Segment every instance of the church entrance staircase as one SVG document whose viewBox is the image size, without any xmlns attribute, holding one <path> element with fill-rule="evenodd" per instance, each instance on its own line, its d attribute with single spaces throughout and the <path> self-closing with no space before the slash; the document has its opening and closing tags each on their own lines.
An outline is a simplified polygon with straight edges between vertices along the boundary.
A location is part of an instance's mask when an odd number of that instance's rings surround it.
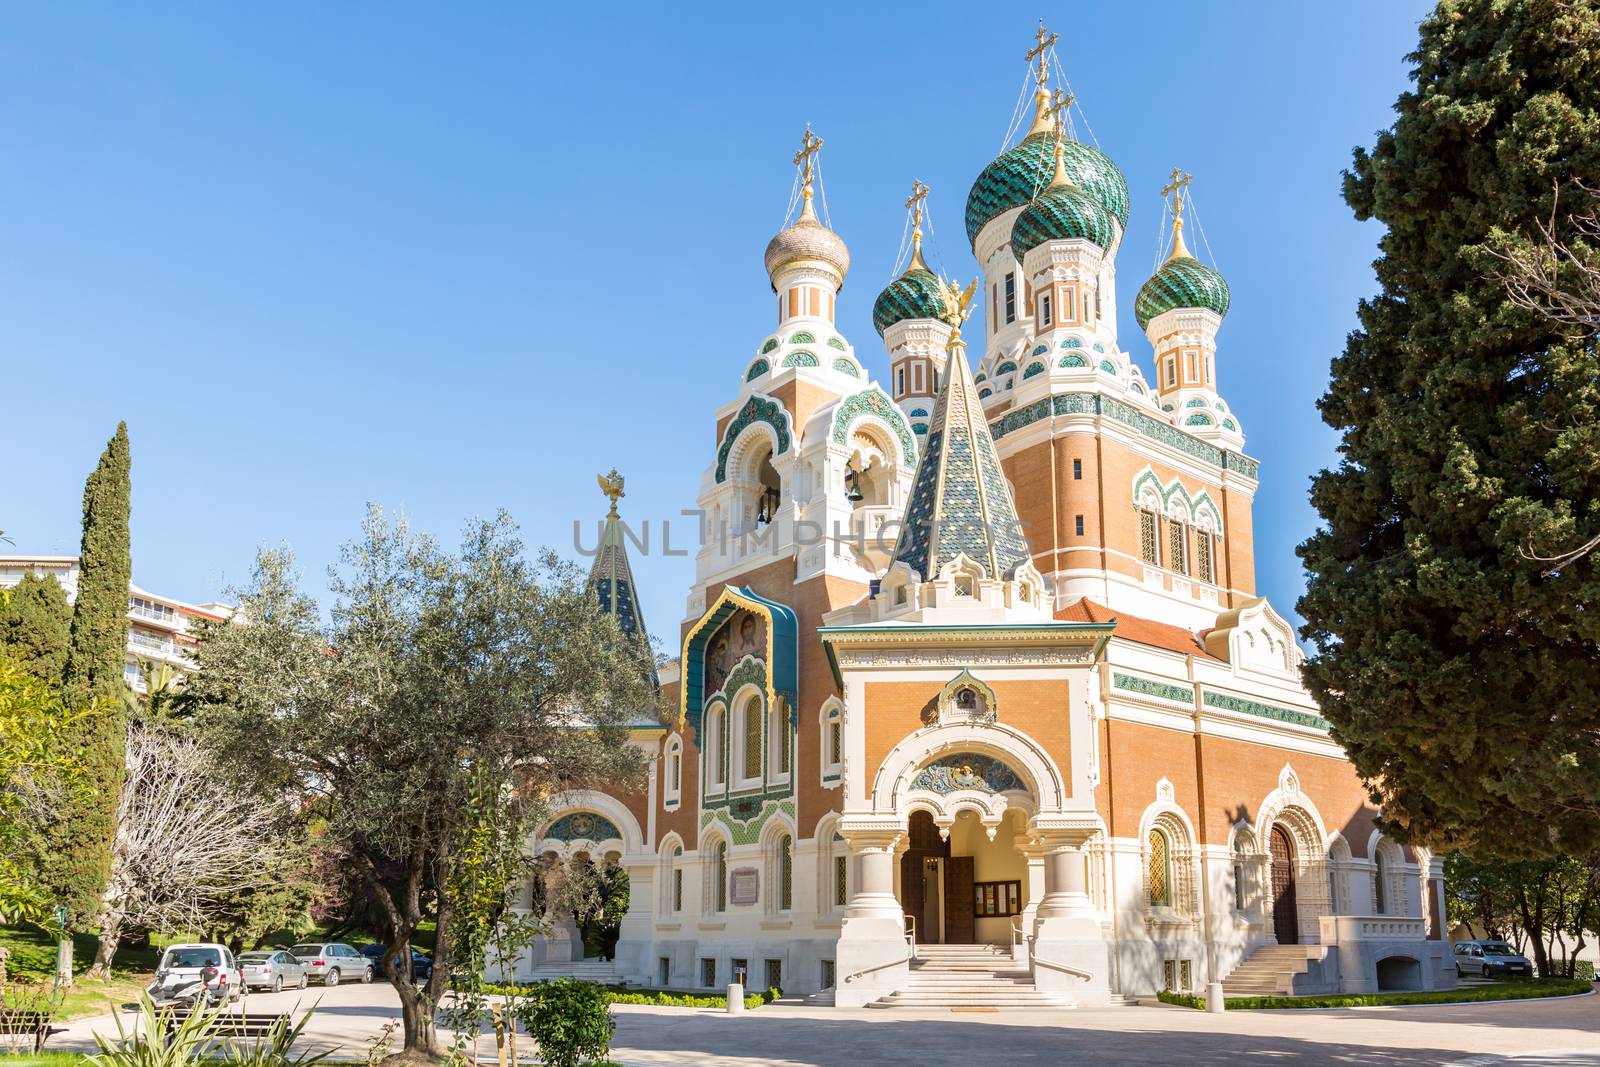
<svg viewBox="0 0 1600 1067">
<path fill-rule="evenodd" d="M 873 1008 L 934 1008 L 1055 1009 L 1072 1006 L 1067 999 L 1037 990 L 1025 961 L 1013 959 L 1009 950 L 988 944 L 919 945 L 906 987 L 867 1006 Z"/>
</svg>

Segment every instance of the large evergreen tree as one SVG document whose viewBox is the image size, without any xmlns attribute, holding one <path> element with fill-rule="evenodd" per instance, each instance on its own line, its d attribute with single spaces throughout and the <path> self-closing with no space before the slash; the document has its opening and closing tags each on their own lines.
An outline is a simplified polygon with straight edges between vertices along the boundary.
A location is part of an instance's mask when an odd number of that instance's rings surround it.
<svg viewBox="0 0 1600 1067">
<path fill-rule="evenodd" d="M 110 865 L 124 765 L 125 716 L 122 699 L 128 630 L 128 592 L 131 575 L 129 446 L 125 422 L 112 437 L 85 486 L 79 580 L 64 671 L 64 690 L 70 702 L 93 701 L 94 712 L 75 721 L 74 729 L 86 771 L 97 788 L 92 802 L 76 805 L 50 831 L 45 878 L 80 926 L 97 916 Z"/>
<path fill-rule="evenodd" d="M 1356 216 L 1386 225 L 1375 267 L 1382 292 L 1365 303 L 1320 406 L 1325 421 L 1343 434 L 1340 465 L 1315 477 L 1311 496 L 1326 525 L 1300 548 L 1311 579 L 1299 606 L 1315 649 L 1306 676 L 1346 749 L 1383 804 L 1389 826 L 1410 839 L 1506 856 L 1587 850 L 1600 842 L 1600 579 L 1592 554 L 1555 569 L 1545 562 L 1600 532 L 1600 391 L 1595 340 L 1507 297 L 1500 254 L 1531 247 L 1575 189 L 1600 185 L 1600 0 L 1443 0 L 1421 26 L 1411 89 L 1397 100 L 1397 120 L 1370 152 L 1358 148 L 1343 191 Z"/>
<path fill-rule="evenodd" d="M 53 685 L 60 683 L 65 664 L 72 612 L 63 589 L 54 577 L 28 573 L 9 592 L 4 604 L 0 606 L 0 653 L 34 677 Z"/>
</svg>

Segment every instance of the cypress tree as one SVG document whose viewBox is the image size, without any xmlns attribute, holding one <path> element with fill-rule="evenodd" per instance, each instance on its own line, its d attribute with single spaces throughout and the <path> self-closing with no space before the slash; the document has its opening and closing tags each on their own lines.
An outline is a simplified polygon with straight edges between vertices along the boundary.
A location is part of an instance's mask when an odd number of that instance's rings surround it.
<svg viewBox="0 0 1600 1067">
<path fill-rule="evenodd" d="M 81 927 L 96 917 L 107 877 L 116 827 L 116 814 L 124 772 L 125 711 L 122 699 L 128 630 L 127 611 L 131 576 L 129 447 L 125 422 L 120 424 L 86 483 L 78 591 L 73 610 L 63 686 L 69 705 L 90 701 L 92 712 L 74 722 L 73 728 L 89 780 L 96 785 L 92 800 L 74 807 L 61 822 L 50 829 L 50 851 L 45 857 L 47 881 Z"/>
<path fill-rule="evenodd" d="M 9 658 L 31 676 L 54 686 L 60 683 L 65 663 L 72 612 L 63 589 L 54 577 L 28 573 L 9 593 L 0 613 L 0 655 Z"/>
<path fill-rule="evenodd" d="M 1381 292 L 1365 302 L 1319 406 L 1324 420 L 1343 434 L 1340 464 L 1314 477 L 1311 496 L 1325 526 L 1299 548 L 1310 578 L 1299 608 L 1315 650 L 1305 676 L 1394 831 L 1413 841 L 1515 857 L 1600 845 L 1600 578 L 1592 554 L 1553 570 L 1546 561 L 1600 533 L 1600 392 L 1595 342 L 1509 300 L 1494 253 L 1535 248 L 1541 221 L 1572 239 L 1572 220 L 1559 212 L 1581 186 L 1600 187 L 1600 0 L 1443 0 L 1421 25 L 1410 90 L 1399 96 L 1393 128 L 1380 132 L 1372 152 L 1357 148 L 1343 191 L 1356 216 L 1385 224 L 1376 270 Z"/>
</svg>

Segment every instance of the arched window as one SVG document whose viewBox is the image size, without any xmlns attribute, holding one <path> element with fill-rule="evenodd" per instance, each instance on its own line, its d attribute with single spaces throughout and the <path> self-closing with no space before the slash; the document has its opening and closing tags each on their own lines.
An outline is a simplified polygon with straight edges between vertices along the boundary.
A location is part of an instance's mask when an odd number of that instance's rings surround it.
<svg viewBox="0 0 1600 1067">
<path fill-rule="evenodd" d="M 770 873 L 771 894 L 769 898 L 769 910 L 787 912 L 793 908 L 793 841 L 791 835 L 784 831 L 772 839 Z"/>
<path fill-rule="evenodd" d="M 719 838 L 709 844 L 709 856 L 706 866 L 705 889 L 705 911 L 710 914 L 722 914 L 727 908 L 728 856 L 727 844 Z"/>
<path fill-rule="evenodd" d="M 791 757 L 790 730 L 782 700 L 771 709 L 768 731 L 771 753 L 771 764 L 769 780 L 785 780 L 789 776 Z"/>
<path fill-rule="evenodd" d="M 684 873 L 682 865 L 683 850 L 674 837 L 663 845 L 660 864 L 661 876 L 661 912 L 671 915 L 681 912 L 683 905 L 683 883 Z"/>
<path fill-rule="evenodd" d="M 842 709 L 837 702 L 833 702 L 825 707 L 822 719 L 822 776 L 824 780 L 837 779 L 842 772 L 843 752 Z"/>
<path fill-rule="evenodd" d="M 1145 564 L 1160 565 L 1157 531 L 1158 521 L 1155 512 L 1141 508 L 1139 512 L 1141 558 Z"/>
<path fill-rule="evenodd" d="M 704 750 L 706 790 L 711 793 L 725 789 L 726 779 L 724 708 L 719 703 L 708 711 L 705 719 Z"/>
<path fill-rule="evenodd" d="M 1249 845 L 1247 836 L 1243 831 L 1236 833 L 1232 849 L 1234 892 L 1234 909 L 1241 912 L 1246 910 L 1247 896 L 1247 872 L 1249 863 L 1248 852 Z"/>
<path fill-rule="evenodd" d="M 670 809 L 677 806 L 681 797 L 681 779 L 682 743 L 680 738 L 674 736 L 667 742 L 665 761 L 665 779 L 663 789 L 664 805 Z"/>
<path fill-rule="evenodd" d="M 762 776 L 762 714 L 760 698 L 752 696 L 741 705 L 739 714 L 740 758 L 739 768 L 742 783 L 758 782 Z"/>
<path fill-rule="evenodd" d="M 1172 902 L 1172 875 L 1170 842 L 1165 832 L 1158 828 L 1152 828 L 1149 834 L 1147 844 L 1147 899 L 1150 907 L 1163 908 L 1170 907 Z"/>
<path fill-rule="evenodd" d="M 1168 532 L 1168 568 L 1178 574 L 1187 574 L 1187 538 L 1186 527 L 1181 521 L 1169 520 L 1167 524 Z"/>
</svg>

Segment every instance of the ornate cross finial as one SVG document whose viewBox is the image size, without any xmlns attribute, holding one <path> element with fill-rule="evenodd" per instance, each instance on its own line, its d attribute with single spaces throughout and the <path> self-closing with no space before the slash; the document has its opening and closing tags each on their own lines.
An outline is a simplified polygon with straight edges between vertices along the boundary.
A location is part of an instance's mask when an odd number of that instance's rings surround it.
<svg viewBox="0 0 1600 1067">
<path fill-rule="evenodd" d="M 1184 172 L 1175 166 L 1162 190 L 1163 197 L 1172 197 L 1173 225 L 1173 245 L 1167 260 L 1191 256 L 1182 238 L 1183 220 L 1183 194 L 1186 187 L 1193 179 L 1192 175 Z"/>
<path fill-rule="evenodd" d="M 1173 213 L 1175 218 L 1181 218 L 1183 207 L 1183 200 L 1182 193 L 1186 186 L 1193 180 L 1193 176 L 1183 172 L 1179 167 L 1174 167 L 1170 174 L 1168 182 L 1162 188 L 1162 197 L 1171 197 Z"/>
<path fill-rule="evenodd" d="M 619 518 L 617 503 L 625 494 L 623 490 L 624 480 L 615 467 L 607 474 L 598 475 L 597 479 L 602 493 L 610 500 L 610 506 L 607 518 Z"/>
<path fill-rule="evenodd" d="M 1035 36 L 1036 45 L 1026 53 L 1026 58 L 1030 63 L 1036 61 L 1037 67 L 1035 77 L 1039 89 L 1044 90 L 1048 77 L 1048 52 L 1059 40 L 1058 34 L 1048 31 L 1041 20 L 1040 24 Z"/>
<path fill-rule="evenodd" d="M 1058 131 L 1064 134 L 1066 116 L 1069 108 L 1075 101 L 1075 95 L 1058 88 L 1053 93 L 1050 105 L 1050 110 Z"/>
<path fill-rule="evenodd" d="M 808 189 L 813 183 L 813 159 L 823 144 L 823 140 L 815 135 L 813 131 L 808 127 L 804 133 L 800 150 L 795 154 L 794 161 L 795 165 L 802 169 L 802 182 Z"/>
<path fill-rule="evenodd" d="M 912 193 L 905 202 L 905 207 L 913 211 L 913 228 L 918 227 L 922 216 L 923 204 L 929 191 L 928 187 L 919 180 L 914 180 Z"/>
<path fill-rule="evenodd" d="M 927 269 L 921 254 L 922 232 L 920 226 L 925 200 L 929 191 L 928 187 L 919 180 L 914 180 L 912 193 L 905 202 L 906 208 L 912 212 L 912 240 L 913 244 L 912 257 L 907 269 Z"/>
</svg>

